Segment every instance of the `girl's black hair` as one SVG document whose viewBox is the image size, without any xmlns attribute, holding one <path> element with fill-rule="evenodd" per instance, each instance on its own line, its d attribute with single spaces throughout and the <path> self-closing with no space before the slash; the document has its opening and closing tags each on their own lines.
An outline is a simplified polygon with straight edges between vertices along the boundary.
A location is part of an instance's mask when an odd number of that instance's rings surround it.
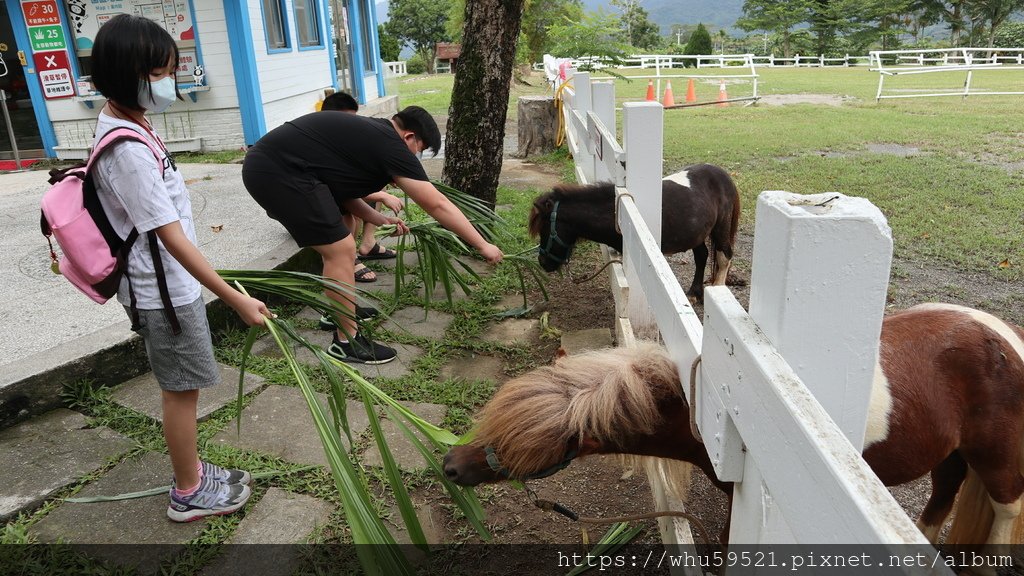
<svg viewBox="0 0 1024 576">
<path fill-rule="evenodd" d="M 147 92 L 151 90 L 149 78 L 151 70 L 166 67 L 172 60 L 177 69 L 179 54 L 178 49 L 172 37 L 155 22 L 147 18 L 120 13 L 104 24 L 96 34 L 91 56 L 92 82 L 98 91 L 107 98 L 124 107 L 134 110 L 144 109 L 139 102 L 139 89 L 144 81 Z"/>
</svg>

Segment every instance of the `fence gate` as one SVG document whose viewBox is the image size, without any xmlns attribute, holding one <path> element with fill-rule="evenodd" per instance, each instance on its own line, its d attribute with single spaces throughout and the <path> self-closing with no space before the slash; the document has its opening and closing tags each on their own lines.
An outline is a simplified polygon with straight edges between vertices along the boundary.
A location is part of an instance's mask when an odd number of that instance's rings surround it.
<svg viewBox="0 0 1024 576">
<path fill-rule="evenodd" d="M 610 274 L 616 299 L 618 345 L 631 345 L 635 335 L 660 337 L 679 368 L 685 397 L 695 407 L 698 426 L 719 478 L 736 483 L 730 544 L 799 544 L 916 545 L 936 553 L 860 456 L 886 293 L 892 248 L 891 233 L 880 211 L 865 200 L 834 193 L 804 196 L 783 192 L 763 192 L 758 199 L 749 315 L 724 286 L 706 288 L 704 323 L 700 322 L 660 250 L 663 109 L 656 101 L 624 104 L 621 146 L 615 139 L 614 85 L 592 82 L 587 73 L 575 73 L 563 94 L 567 139 L 582 184 L 611 179 L 617 186 L 616 217 L 623 235 L 623 263 L 612 267 Z M 685 521 L 667 521 L 661 525 L 666 544 L 692 544 Z M 669 504 L 662 475 L 657 468 L 648 472 L 659 509 Z M 937 567 L 909 567 L 884 573 L 950 574 L 939 562 Z M 701 358 L 693 393 L 689 384 L 690 368 Z"/>
</svg>

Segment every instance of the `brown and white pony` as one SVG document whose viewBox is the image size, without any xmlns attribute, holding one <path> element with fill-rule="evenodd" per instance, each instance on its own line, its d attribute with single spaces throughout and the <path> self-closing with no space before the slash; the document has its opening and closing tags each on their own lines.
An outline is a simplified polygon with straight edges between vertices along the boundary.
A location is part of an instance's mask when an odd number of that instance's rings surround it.
<svg viewBox="0 0 1024 576">
<path fill-rule="evenodd" d="M 726 171 L 714 165 L 700 163 L 663 179 L 662 218 L 662 252 L 668 255 L 692 249 L 696 273 L 687 294 L 694 300 L 702 300 L 705 268 L 709 257 L 708 240 L 713 253 L 711 272 L 713 285 L 724 285 L 731 260 L 740 217 L 740 198 L 734 183 Z M 538 261 L 544 270 L 551 273 L 568 261 L 578 239 L 583 238 L 607 245 L 621 252 L 623 239 L 616 226 L 615 186 L 609 182 L 585 186 L 561 185 L 538 197 L 534 202 L 529 218 L 529 233 L 540 239 Z"/>
<path fill-rule="evenodd" d="M 957 519 L 947 544 L 1021 543 L 1022 461 L 1024 429 L 1024 330 L 988 314 L 971 308 L 944 304 L 925 304 L 885 317 L 881 333 L 880 356 L 872 389 L 864 458 L 885 485 L 898 485 L 931 473 L 932 492 L 917 525 L 931 542 L 935 543 L 960 491 Z M 560 358 L 554 365 L 534 370 L 504 384 L 480 413 L 473 443 L 453 448 L 444 459 L 447 478 L 466 486 L 505 479 L 539 477 L 565 467 L 573 457 L 602 453 L 618 453 L 683 460 L 700 468 L 714 484 L 731 496 L 731 484 L 717 481 L 704 446 L 690 433 L 689 414 L 676 367 L 662 347 L 647 343 L 631 349 L 609 349 Z"/>
</svg>

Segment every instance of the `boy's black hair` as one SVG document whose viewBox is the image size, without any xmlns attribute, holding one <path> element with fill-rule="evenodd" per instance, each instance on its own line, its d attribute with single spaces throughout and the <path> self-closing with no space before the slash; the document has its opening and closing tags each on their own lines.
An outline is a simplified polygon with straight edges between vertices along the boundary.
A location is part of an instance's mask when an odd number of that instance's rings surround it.
<svg viewBox="0 0 1024 576">
<path fill-rule="evenodd" d="M 392 117 L 401 129 L 412 131 L 436 157 L 441 145 L 441 135 L 434 119 L 426 110 L 418 106 L 408 106 Z"/>
<path fill-rule="evenodd" d="M 91 57 L 91 79 L 97 90 L 105 97 L 124 107 L 134 110 L 144 109 L 139 102 L 139 91 L 144 82 L 147 91 L 151 91 L 149 77 L 151 70 L 166 67 L 172 60 L 177 69 L 179 54 L 178 49 L 172 37 L 154 21 L 144 17 L 125 14 L 119 14 L 101 26 L 95 37 Z M 181 98 L 176 85 L 176 96 Z"/>
<path fill-rule="evenodd" d="M 322 102 L 321 110 L 326 110 L 349 111 L 354 112 L 359 110 L 359 104 L 349 93 L 339 91 L 328 95 Z"/>
</svg>

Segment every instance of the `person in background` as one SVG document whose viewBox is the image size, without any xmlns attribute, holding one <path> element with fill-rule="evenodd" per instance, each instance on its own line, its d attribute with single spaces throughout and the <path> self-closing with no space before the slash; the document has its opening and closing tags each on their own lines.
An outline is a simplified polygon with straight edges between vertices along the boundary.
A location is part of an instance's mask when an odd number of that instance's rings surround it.
<svg viewBox="0 0 1024 576">
<path fill-rule="evenodd" d="M 174 473 L 167 515 L 172 521 L 185 522 L 211 515 L 228 514 L 243 507 L 250 495 L 248 471 L 226 469 L 200 460 L 197 448 L 197 408 L 200 389 L 220 383 L 220 372 L 214 354 L 201 288 L 206 287 L 237 312 L 247 325 L 264 325 L 264 317 L 272 317 L 263 302 L 240 293 L 225 283 L 198 249 L 189 195 L 185 181 L 146 115 L 162 113 L 178 97 L 175 75 L 179 53 L 173 38 L 158 24 L 145 17 L 120 14 L 107 21 L 97 32 L 92 49 L 92 82 L 107 101 L 98 115 L 94 145 L 115 128 L 130 128 L 164 152 L 159 165 L 149 145 L 131 140 L 118 142 L 96 162 L 93 171 L 100 203 L 116 232 L 126 238 L 133 227 L 140 233 L 128 256 L 127 273 L 116 296 L 130 317 L 138 312 L 134 328 L 143 338 L 152 371 L 161 388 L 163 431 Z M 170 311 L 162 299 L 148 235 L 155 231 L 155 247 L 163 266 Z"/>
<path fill-rule="evenodd" d="M 433 118 L 421 107 L 409 106 L 388 119 L 365 117 L 353 114 L 328 111 L 314 112 L 285 123 L 264 135 L 246 154 L 242 171 L 243 181 L 249 193 L 262 208 L 283 224 L 299 245 L 312 247 L 323 259 L 323 275 L 348 285 L 354 284 L 355 241 L 341 214 L 347 212 L 375 225 L 395 224 L 399 235 L 409 231 L 402 219 L 382 215 L 362 200 L 392 182 L 440 224 L 458 235 L 491 263 L 501 262 L 502 251 L 483 237 L 455 205 L 431 184 L 417 156 L 429 149 L 436 153 L 442 143 L 440 133 Z M 397 355 L 394 349 L 372 341 L 356 330 L 354 297 L 330 291 L 325 294 L 351 311 L 338 328 L 326 353 L 343 362 L 379 364 L 392 361 Z"/>
<path fill-rule="evenodd" d="M 362 227 L 361 239 L 357 247 L 357 259 L 362 260 L 391 259 L 396 258 L 396 251 L 380 246 L 375 239 L 376 226 L 368 222 L 364 222 L 350 214 L 346 213 L 342 215 L 346 226 L 355 234 L 359 233 L 360 223 Z M 357 101 L 348 93 L 339 91 L 328 95 L 321 104 L 321 111 L 339 111 L 357 113 L 359 106 Z M 397 215 L 403 208 L 402 200 L 382 190 L 363 199 L 377 211 L 382 202 Z M 356 262 L 354 274 L 356 282 L 374 282 L 376 278 L 376 273 L 361 262 Z"/>
</svg>

